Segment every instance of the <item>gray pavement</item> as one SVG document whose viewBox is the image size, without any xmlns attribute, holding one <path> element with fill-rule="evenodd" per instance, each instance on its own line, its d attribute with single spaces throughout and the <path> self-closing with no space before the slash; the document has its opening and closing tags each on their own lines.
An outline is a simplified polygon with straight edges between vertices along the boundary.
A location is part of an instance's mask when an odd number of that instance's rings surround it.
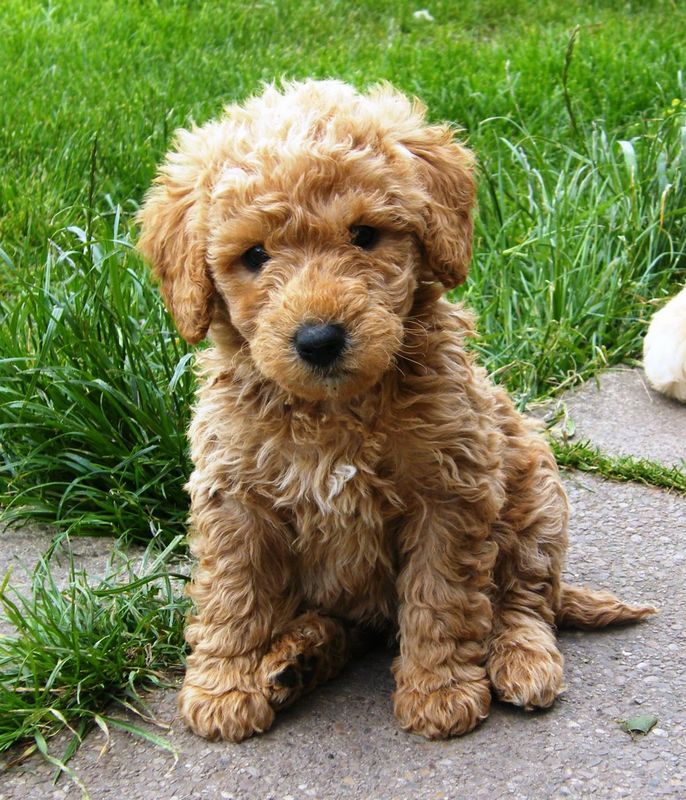
<svg viewBox="0 0 686 800">
<path fill-rule="evenodd" d="M 641 369 L 618 368 L 602 372 L 598 377 L 565 394 L 560 403 L 575 426 L 573 441 L 589 440 L 604 453 L 611 456 L 627 455 L 650 460 L 669 466 L 683 466 L 686 459 L 686 405 L 661 395 L 649 386 Z"/>
<path fill-rule="evenodd" d="M 177 751 L 178 759 L 148 743 L 116 730 L 104 755 L 102 734 L 91 734 L 71 763 L 93 798 L 189 800 L 199 798 L 230 800 L 323 798 L 436 799 L 559 798 L 686 797 L 686 625 L 683 612 L 686 602 L 686 498 L 641 485 L 612 483 L 583 474 L 567 472 L 565 480 L 572 504 L 571 544 L 567 575 L 573 582 L 612 589 L 624 599 L 654 603 L 661 609 L 658 617 L 639 625 L 593 633 L 563 632 L 559 641 L 566 660 L 567 691 L 551 711 L 531 714 L 496 703 L 485 725 L 466 737 L 445 742 L 429 742 L 398 730 L 391 711 L 390 652 L 378 651 L 355 662 L 337 679 L 279 716 L 271 732 L 238 745 L 205 742 L 187 732 L 175 717 L 174 692 L 157 692 L 147 699 L 156 717 L 172 725 L 168 733 L 150 726 L 157 734 L 166 735 Z M 81 791 L 66 779 L 52 785 L 50 768 L 36 758 L 0 777 L 0 800 L 78 798 Z M 634 740 L 616 722 L 642 713 L 656 714 L 659 723 L 646 737 Z M 653 428 L 659 432 L 661 409 L 646 395 L 648 406 L 635 411 L 639 420 L 650 412 Z M 598 416 L 613 423 L 622 412 L 620 391 L 619 409 L 615 393 Z M 686 406 L 666 407 L 665 425 L 686 421 Z M 664 438 L 668 460 L 684 444 Z M 610 452 L 617 442 L 609 433 L 605 441 Z M 12 549 L 12 541 L 5 539 L 4 553 Z M 634 433 L 625 427 L 624 440 Z"/>
<path fill-rule="evenodd" d="M 30 586 L 32 570 L 51 545 L 53 538 L 49 531 L 39 526 L 24 526 L 11 528 L 0 532 L 0 575 L 4 576 L 11 569 L 11 586 L 23 592 Z M 58 547 L 51 561 L 51 572 L 60 585 L 68 579 L 70 555 L 76 568 L 92 575 L 104 574 L 106 570 L 114 542 L 106 538 L 88 538 L 83 537 L 71 539 L 68 547 Z M 5 621 L 0 617 L 0 632 Z"/>
</svg>

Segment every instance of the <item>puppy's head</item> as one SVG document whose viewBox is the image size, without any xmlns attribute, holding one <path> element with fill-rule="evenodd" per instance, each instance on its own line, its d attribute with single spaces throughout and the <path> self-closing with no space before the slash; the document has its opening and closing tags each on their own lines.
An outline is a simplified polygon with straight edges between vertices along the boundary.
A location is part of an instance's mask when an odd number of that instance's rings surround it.
<svg viewBox="0 0 686 800">
<path fill-rule="evenodd" d="M 387 86 L 377 87 L 362 96 L 343 83 L 311 81 L 287 86 L 283 93 L 272 87 L 242 106 L 230 106 L 220 120 L 177 136 L 176 149 L 169 154 L 140 212 L 142 231 L 138 246 L 160 278 L 162 293 L 182 335 L 191 343 L 201 340 L 212 326 L 213 338 L 247 345 L 256 369 L 290 393 L 310 400 L 357 395 L 378 381 L 399 353 L 418 282 L 434 281 L 450 289 L 465 279 L 471 254 L 471 209 L 475 198 L 471 154 L 457 143 L 449 127 L 426 125 L 423 108 Z"/>
</svg>

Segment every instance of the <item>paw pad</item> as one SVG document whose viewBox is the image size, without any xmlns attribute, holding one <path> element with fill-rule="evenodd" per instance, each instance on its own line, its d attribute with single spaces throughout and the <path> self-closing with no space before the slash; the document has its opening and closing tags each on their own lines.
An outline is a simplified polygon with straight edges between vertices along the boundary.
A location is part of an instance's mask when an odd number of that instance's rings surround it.
<svg viewBox="0 0 686 800">
<path fill-rule="evenodd" d="M 295 688 L 299 683 L 298 677 L 299 679 L 298 671 L 295 666 L 289 665 L 272 677 L 272 682 L 287 688 Z"/>
</svg>

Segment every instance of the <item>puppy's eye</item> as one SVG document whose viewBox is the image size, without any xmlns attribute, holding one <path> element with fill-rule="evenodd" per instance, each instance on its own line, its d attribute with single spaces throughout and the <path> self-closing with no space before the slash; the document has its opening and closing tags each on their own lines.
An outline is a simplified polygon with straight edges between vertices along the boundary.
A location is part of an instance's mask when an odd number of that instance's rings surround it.
<svg viewBox="0 0 686 800">
<path fill-rule="evenodd" d="M 365 250 L 370 250 L 377 244 L 380 234 L 379 230 L 373 227 L 362 225 L 355 225 L 350 228 L 352 244 Z"/>
<path fill-rule="evenodd" d="M 256 245 L 247 250 L 241 257 L 241 261 L 248 270 L 257 273 L 265 263 L 270 260 L 270 256 L 261 245 Z"/>
</svg>

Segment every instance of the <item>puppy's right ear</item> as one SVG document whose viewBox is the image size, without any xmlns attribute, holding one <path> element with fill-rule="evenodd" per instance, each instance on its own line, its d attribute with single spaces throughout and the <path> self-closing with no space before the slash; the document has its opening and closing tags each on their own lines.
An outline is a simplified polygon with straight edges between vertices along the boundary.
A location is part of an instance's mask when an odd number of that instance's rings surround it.
<svg viewBox="0 0 686 800">
<path fill-rule="evenodd" d="M 141 228 L 137 248 L 151 264 L 154 272 L 159 279 L 162 295 L 181 335 L 192 345 L 205 338 L 211 319 L 213 300 L 213 286 L 206 264 L 207 219 L 212 177 L 212 159 L 208 157 L 208 143 L 202 129 L 177 132 L 176 149 L 169 153 L 144 201 L 137 218 Z"/>
</svg>

